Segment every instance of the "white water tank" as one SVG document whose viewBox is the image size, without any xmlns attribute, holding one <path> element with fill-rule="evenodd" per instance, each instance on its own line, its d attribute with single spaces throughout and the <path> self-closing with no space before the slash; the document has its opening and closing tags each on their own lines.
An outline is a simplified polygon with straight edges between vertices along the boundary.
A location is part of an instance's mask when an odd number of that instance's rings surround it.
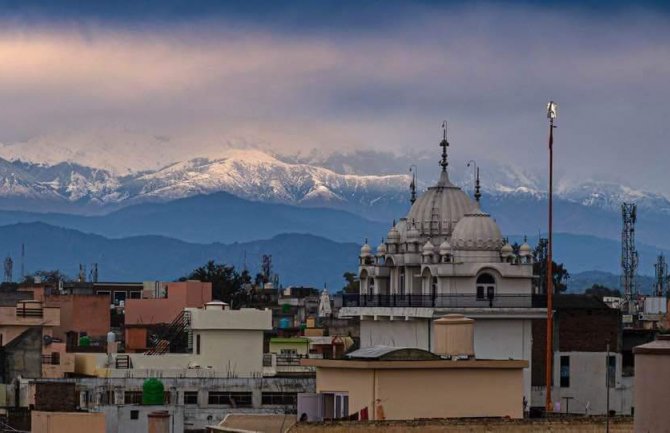
<svg viewBox="0 0 670 433">
<path fill-rule="evenodd" d="M 111 331 L 107 333 L 107 342 L 108 344 L 113 343 L 115 342 L 116 336 L 114 332 Z"/>
</svg>

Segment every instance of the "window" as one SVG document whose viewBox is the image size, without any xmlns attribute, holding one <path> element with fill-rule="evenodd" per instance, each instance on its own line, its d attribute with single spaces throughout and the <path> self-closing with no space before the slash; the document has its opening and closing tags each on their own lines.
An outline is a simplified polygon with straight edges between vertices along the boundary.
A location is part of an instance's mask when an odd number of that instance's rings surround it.
<svg viewBox="0 0 670 433">
<path fill-rule="evenodd" d="M 187 405 L 197 405 L 198 403 L 198 392 L 196 391 L 185 391 L 184 394 L 184 404 Z"/>
<path fill-rule="evenodd" d="M 271 392 L 262 392 L 262 405 L 271 405 L 292 406 L 296 405 L 297 399 L 297 393 Z"/>
<path fill-rule="evenodd" d="M 131 410 L 130 413 L 130 419 L 133 420 L 138 420 L 139 418 L 139 410 Z"/>
<path fill-rule="evenodd" d="M 476 296 L 478 300 L 492 300 L 495 295 L 495 279 L 491 274 L 487 273 L 483 273 L 479 275 L 476 281 Z"/>
<path fill-rule="evenodd" d="M 196 354 L 198 354 L 199 355 L 201 351 L 201 338 L 200 334 L 197 334 L 196 339 Z"/>
<path fill-rule="evenodd" d="M 139 291 L 132 291 L 134 292 L 129 292 L 129 298 L 132 299 L 140 299 L 141 297 L 141 292 Z"/>
<path fill-rule="evenodd" d="M 291 356 L 298 356 L 297 349 L 291 348 L 284 348 L 280 349 L 280 355 Z"/>
<path fill-rule="evenodd" d="M 252 407 L 252 392 L 226 392 L 210 391 L 208 395 L 208 405 L 226 405 L 234 407 Z"/>
<path fill-rule="evenodd" d="M 616 356 L 609 356 L 607 359 L 607 387 L 611 388 L 615 388 L 616 378 Z"/>
<path fill-rule="evenodd" d="M 399 293 L 402 297 L 405 293 L 405 270 L 403 269 L 401 269 L 399 273 L 399 282 L 398 280 L 399 286 Z"/>
<path fill-rule="evenodd" d="M 564 388 L 570 387 L 570 360 L 569 356 L 560 356 L 560 387 L 566 387 Z"/>
<path fill-rule="evenodd" d="M 115 291 L 113 297 L 114 295 L 114 304 L 116 305 L 120 305 L 120 302 L 123 301 L 125 302 L 126 297 L 127 293 L 124 291 Z"/>
<path fill-rule="evenodd" d="M 124 394 L 124 404 L 130 405 L 131 404 L 142 404 L 142 391 L 125 391 Z"/>
</svg>

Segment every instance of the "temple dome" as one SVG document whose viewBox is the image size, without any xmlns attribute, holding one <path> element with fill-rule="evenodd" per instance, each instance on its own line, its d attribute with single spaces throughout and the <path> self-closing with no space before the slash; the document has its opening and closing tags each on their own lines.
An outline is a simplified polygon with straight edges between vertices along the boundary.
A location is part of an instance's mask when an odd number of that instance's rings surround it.
<svg viewBox="0 0 670 433">
<path fill-rule="evenodd" d="M 492 219 L 490 215 L 482 211 L 476 206 L 474 210 L 466 214 L 456 225 L 453 231 L 451 239 L 453 246 L 458 249 L 489 250 L 499 251 L 504 243 L 501 232 L 496 222 Z"/>
<path fill-rule="evenodd" d="M 361 248 L 360 252 L 360 256 L 362 257 L 366 257 L 371 256 L 372 249 L 370 245 L 366 242 Z"/>
<path fill-rule="evenodd" d="M 467 213 L 473 210 L 477 205 L 459 188 L 450 182 L 447 172 L 443 171 L 437 184 L 418 197 L 416 201 L 412 206 L 407 217 L 407 221 L 413 221 L 419 232 L 424 235 L 440 236 L 449 236 L 456 223 Z"/>
<path fill-rule="evenodd" d="M 519 255 L 522 256 L 530 256 L 532 253 L 532 249 L 530 245 L 526 242 L 523 242 L 525 243 L 521 245 L 519 251 Z"/>
<path fill-rule="evenodd" d="M 387 253 L 387 249 L 386 244 L 382 241 L 378 247 L 377 248 L 377 255 L 383 255 Z"/>
</svg>

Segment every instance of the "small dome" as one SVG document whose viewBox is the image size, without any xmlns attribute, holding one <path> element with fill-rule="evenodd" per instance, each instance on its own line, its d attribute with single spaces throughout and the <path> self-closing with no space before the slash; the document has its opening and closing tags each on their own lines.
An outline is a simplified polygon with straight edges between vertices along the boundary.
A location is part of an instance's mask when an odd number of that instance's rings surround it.
<svg viewBox="0 0 670 433">
<path fill-rule="evenodd" d="M 430 240 L 428 240 L 424 245 L 422 249 L 423 252 L 421 253 L 424 255 L 431 255 L 435 252 L 435 248 L 433 244 L 432 244 Z"/>
<path fill-rule="evenodd" d="M 440 246 L 440 255 L 452 254 L 452 248 L 448 241 L 446 240 L 442 242 Z"/>
<path fill-rule="evenodd" d="M 361 248 L 360 252 L 360 256 L 362 257 L 366 257 L 371 255 L 372 249 L 370 245 L 366 242 Z"/>
<path fill-rule="evenodd" d="M 388 233 L 387 236 L 387 242 L 390 243 L 398 243 L 400 240 L 400 234 L 396 227 L 395 228 L 395 224 Z"/>
<path fill-rule="evenodd" d="M 409 229 L 406 234 L 406 237 L 408 241 L 416 241 L 420 237 L 420 233 L 418 229 L 417 230 L 416 225 L 412 224 L 412 225 Z"/>
<path fill-rule="evenodd" d="M 514 254 L 513 247 L 508 243 L 506 243 L 501 249 L 501 255 L 505 257 L 506 257 L 510 256 Z"/>
<path fill-rule="evenodd" d="M 453 231 L 451 240 L 455 248 L 460 249 L 485 250 L 490 250 L 499 251 L 504 243 L 500 230 L 496 222 L 486 213 L 477 208 L 475 210 L 465 215 L 456 225 Z"/>
<path fill-rule="evenodd" d="M 528 256 L 532 254 L 532 249 L 530 245 L 526 242 L 524 242 L 519 249 L 519 255 L 522 256 Z"/>
<path fill-rule="evenodd" d="M 385 244 L 383 240 L 382 241 L 378 247 L 377 248 L 377 255 L 382 255 L 386 254 L 387 250 L 386 244 Z"/>
</svg>

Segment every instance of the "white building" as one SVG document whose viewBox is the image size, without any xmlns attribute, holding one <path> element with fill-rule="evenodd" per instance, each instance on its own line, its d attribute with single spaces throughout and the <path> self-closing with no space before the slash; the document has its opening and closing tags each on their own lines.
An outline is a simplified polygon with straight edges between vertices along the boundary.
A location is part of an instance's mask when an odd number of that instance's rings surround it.
<svg viewBox="0 0 670 433">
<path fill-rule="evenodd" d="M 461 313 L 476 320 L 475 351 L 483 359 L 522 359 L 531 362 L 531 319 L 546 317 L 546 308 L 535 308 L 532 286 L 532 248 L 525 242 L 517 251 L 505 241 L 495 220 L 480 208 L 478 180 L 474 201 L 450 181 L 447 169 L 447 143 L 446 136 L 439 145 L 443 147 L 439 182 L 416 199 L 407 216 L 395 224 L 374 253 L 367 243 L 360 249 L 360 295 L 346 295 L 340 317 L 359 317 L 361 321 L 361 346 L 388 345 L 420 348 L 432 351 L 431 321 L 448 313 Z M 524 371 L 525 398 L 530 401 L 530 367 Z"/>
</svg>

